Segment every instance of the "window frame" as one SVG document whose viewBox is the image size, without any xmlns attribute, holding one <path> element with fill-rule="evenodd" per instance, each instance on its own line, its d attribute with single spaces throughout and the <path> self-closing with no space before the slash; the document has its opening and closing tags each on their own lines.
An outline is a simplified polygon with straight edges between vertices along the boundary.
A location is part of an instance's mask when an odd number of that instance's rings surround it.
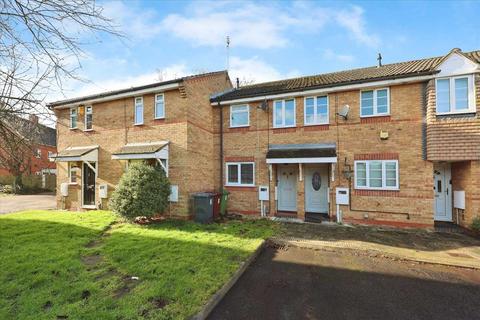
<svg viewBox="0 0 480 320">
<path fill-rule="evenodd" d="M 273 101 L 273 105 L 272 109 L 273 113 L 272 120 L 273 118 L 273 128 L 287 128 L 296 127 L 296 99 L 294 98 L 290 98 L 288 99 L 278 99 Z M 293 116 L 294 120 L 292 125 L 285 125 L 285 119 L 286 101 L 290 101 L 291 99 L 293 102 L 294 113 Z M 276 125 L 276 114 L 275 110 L 277 101 L 278 102 L 282 102 L 282 125 Z"/>
<path fill-rule="evenodd" d="M 93 106 L 89 105 L 90 106 L 85 106 L 84 123 L 84 131 L 92 131 L 93 129 Z M 91 128 L 87 128 L 87 116 L 90 115 L 91 115 L 92 118 L 91 123 Z M 89 107 L 91 111 L 89 112 L 87 112 L 87 111 Z"/>
<path fill-rule="evenodd" d="M 35 153 L 35 158 L 40 159 L 41 159 L 42 151 L 40 148 L 36 148 Z"/>
<path fill-rule="evenodd" d="M 78 107 L 74 107 L 69 109 L 70 125 L 69 124 L 70 129 L 78 129 Z M 72 125 L 73 113 L 74 110 L 75 112 L 75 126 Z"/>
<path fill-rule="evenodd" d="M 359 102 L 360 108 L 359 113 L 361 118 L 375 117 L 388 116 L 391 114 L 390 99 L 390 88 L 388 87 L 382 87 L 380 88 L 376 88 L 364 89 L 360 90 L 360 98 Z M 362 115 L 362 95 L 364 92 L 368 92 L 369 91 L 373 91 L 373 114 L 371 115 Z M 378 113 L 377 108 L 378 107 L 377 102 L 377 92 L 382 90 L 386 90 L 387 92 L 387 111 L 384 113 Z"/>
<path fill-rule="evenodd" d="M 161 119 L 165 119 L 166 110 L 165 105 L 165 94 L 163 93 L 159 93 L 155 95 L 154 100 L 154 119 L 157 120 Z M 162 96 L 163 108 L 163 116 L 159 117 L 157 115 L 157 98 L 160 96 Z"/>
<path fill-rule="evenodd" d="M 68 170 L 67 174 L 68 178 L 68 183 L 73 185 L 77 185 L 78 183 L 79 176 L 78 173 L 80 170 L 80 168 L 73 162 L 68 162 Z M 72 171 L 74 171 L 76 172 L 75 177 L 75 181 L 72 181 Z M 73 165 L 77 166 L 74 168 L 72 168 Z"/>
<path fill-rule="evenodd" d="M 475 79 L 474 75 L 470 74 L 466 74 L 464 75 L 460 75 L 444 77 L 439 77 L 435 79 L 435 111 L 436 115 L 450 115 L 455 114 L 476 113 L 476 92 Z M 437 112 L 438 100 L 438 80 L 449 80 L 449 101 L 450 111 L 446 112 Z M 456 95 L 455 80 L 467 78 L 468 108 L 464 109 L 456 110 Z"/>
<path fill-rule="evenodd" d="M 391 159 L 387 160 L 354 160 L 354 167 L 355 189 L 362 190 L 399 190 L 400 186 L 399 181 L 399 161 L 396 159 Z M 370 168 L 370 162 L 382 162 L 382 187 L 371 187 L 370 184 L 369 174 Z M 386 186 L 386 163 L 395 163 L 396 167 L 395 166 L 396 180 L 396 186 Z M 365 163 L 366 177 L 365 175 L 366 182 L 366 186 L 358 186 L 358 172 L 357 167 L 359 163 Z"/>
<path fill-rule="evenodd" d="M 249 161 L 245 162 L 226 162 L 225 165 L 226 168 L 225 173 L 225 186 L 247 187 L 254 187 L 255 185 L 255 162 Z M 241 165 L 244 164 L 249 164 L 253 165 L 252 179 L 252 183 L 250 184 L 242 184 L 241 181 Z M 228 174 L 228 170 L 229 166 L 237 166 L 238 172 L 238 178 L 237 182 L 230 182 L 229 179 Z"/>
<path fill-rule="evenodd" d="M 134 125 L 143 125 L 144 123 L 144 101 L 143 96 L 136 96 L 138 97 L 134 97 Z M 141 99 L 142 113 L 142 117 L 141 122 L 138 122 L 137 115 L 137 99 Z"/>
<path fill-rule="evenodd" d="M 309 126 L 322 125 L 329 124 L 329 99 L 328 95 L 315 95 L 317 96 L 312 96 L 304 97 L 304 124 L 305 126 Z M 326 116 L 327 116 L 326 122 L 318 122 L 317 119 L 318 112 L 317 114 L 318 106 L 318 98 L 324 98 L 322 97 L 326 97 L 327 101 L 327 112 Z M 307 116 L 306 112 L 307 106 L 306 100 L 313 97 L 314 101 L 314 122 L 312 123 L 307 123 Z"/>
<path fill-rule="evenodd" d="M 250 108 L 249 104 L 240 104 L 236 105 L 231 105 L 230 108 L 230 128 L 236 128 L 245 127 L 249 127 L 250 125 Z M 247 108 L 246 113 L 247 111 L 247 124 L 237 125 L 233 125 L 233 121 L 232 123 L 234 113 L 241 113 L 246 111 L 233 111 L 233 107 L 234 109 L 236 107 L 245 107 Z"/>
</svg>

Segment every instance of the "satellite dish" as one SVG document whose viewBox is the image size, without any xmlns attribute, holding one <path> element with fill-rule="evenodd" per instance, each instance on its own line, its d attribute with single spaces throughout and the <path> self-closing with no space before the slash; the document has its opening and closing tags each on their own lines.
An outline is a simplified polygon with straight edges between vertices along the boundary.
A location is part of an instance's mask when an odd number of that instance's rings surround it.
<svg viewBox="0 0 480 320">
<path fill-rule="evenodd" d="M 337 114 L 345 119 L 347 119 L 348 114 L 350 109 L 350 107 L 347 103 L 347 105 L 344 105 Z"/>
</svg>

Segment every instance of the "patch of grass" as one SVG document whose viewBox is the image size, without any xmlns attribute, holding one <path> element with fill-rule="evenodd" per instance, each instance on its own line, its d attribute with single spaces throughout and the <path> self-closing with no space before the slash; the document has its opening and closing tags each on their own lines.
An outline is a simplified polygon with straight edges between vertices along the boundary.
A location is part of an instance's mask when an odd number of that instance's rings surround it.
<svg viewBox="0 0 480 320">
<path fill-rule="evenodd" d="M 223 224 L 199 225 L 191 222 L 171 221 L 156 225 L 142 226 L 115 221 L 116 217 L 111 212 L 99 211 L 80 213 L 49 211 L 30 211 L 0 216 L 0 271 L 0 319 L 54 319 L 59 316 L 66 316 L 70 319 L 183 319 L 195 314 L 210 297 L 226 282 L 239 266 L 258 246 L 262 240 L 274 234 L 278 227 L 267 220 L 235 221 Z"/>
</svg>

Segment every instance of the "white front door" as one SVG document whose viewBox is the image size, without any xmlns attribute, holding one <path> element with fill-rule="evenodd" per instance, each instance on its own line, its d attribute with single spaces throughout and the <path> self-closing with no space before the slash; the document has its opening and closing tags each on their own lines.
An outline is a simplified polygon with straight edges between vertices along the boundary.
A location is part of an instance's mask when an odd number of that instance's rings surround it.
<svg viewBox="0 0 480 320">
<path fill-rule="evenodd" d="M 279 163 L 277 175 L 278 179 L 277 193 L 278 201 L 278 211 L 297 211 L 297 169 L 298 165 L 294 164 L 284 165 Z"/>
<path fill-rule="evenodd" d="M 434 164 L 434 193 L 435 197 L 434 204 L 434 220 L 441 221 L 452 221 L 452 202 L 451 179 L 451 171 L 450 164 Z"/>
<path fill-rule="evenodd" d="M 305 211 L 312 213 L 328 213 L 328 165 L 305 165 Z"/>
</svg>

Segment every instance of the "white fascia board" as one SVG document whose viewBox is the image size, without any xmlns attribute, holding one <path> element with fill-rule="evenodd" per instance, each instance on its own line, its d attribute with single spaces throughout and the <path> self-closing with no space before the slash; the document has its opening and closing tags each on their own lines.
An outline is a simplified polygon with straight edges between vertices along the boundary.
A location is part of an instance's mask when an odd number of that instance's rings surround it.
<svg viewBox="0 0 480 320">
<path fill-rule="evenodd" d="M 317 158 L 280 158 L 266 159 L 266 163 L 269 164 L 280 164 L 301 163 L 337 163 L 337 157 L 319 157 Z"/>
<path fill-rule="evenodd" d="M 245 103 L 264 100 L 269 100 L 313 95 L 352 90 L 365 89 L 375 87 L 381 87 L 408 83 L 425 81 L 434 79 L 434 75 L 429 75 L 425 76 L 421 76 L 404 78 L 398 79 L 369 82 L 347 85 L 316 89 L 282 93 L 283 94 L 267 95 L 262 95 L 240 99 L 220 101 L 220 105 L 227 105 L 241 103 Z M 219 102 L 212 102 L 211 106 L 217 106 Z"/>
<path fill-rule="evenodd" d="M 53 109 L 62 109 L 74 107 L 81 105 L 85 105 L 97 103 L 114 100 L 124 98 L 133 97 L 145 94 L 158 92 L 162 92 L 178 88 L 180 86 L 178 82 L 170 84 L 159 86 L 151 88 L 140 90 L 131 91 L 119 94 L 110 95 L 103 97 L 88 99 L 62 105 L 54 107 Z"/>
</svg>

